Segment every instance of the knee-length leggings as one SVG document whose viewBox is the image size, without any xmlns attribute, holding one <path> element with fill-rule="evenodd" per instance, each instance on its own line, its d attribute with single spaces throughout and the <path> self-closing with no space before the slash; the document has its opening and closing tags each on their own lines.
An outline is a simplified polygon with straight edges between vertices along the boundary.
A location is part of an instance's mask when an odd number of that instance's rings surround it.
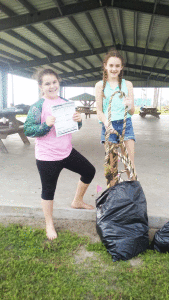
<svg viewBox="0 0 169 300">
<path fill-rule="evenodd" d="M 46 161 L 36 160 L 37 167 L 40 175 L 42 186 L 42 192 L 41 196 L 43 200 L 53 200 L 59 175 L 63 168 L 65 168 L 81 175 L 80 179 L 83 183 L 88 184 L 91 182 L 94 177 L 95 173 L 95 168 L 86 158 L 73 148 L 69 156 L 66 158 L 62 160 L 58 161 Z"/>
</svg>

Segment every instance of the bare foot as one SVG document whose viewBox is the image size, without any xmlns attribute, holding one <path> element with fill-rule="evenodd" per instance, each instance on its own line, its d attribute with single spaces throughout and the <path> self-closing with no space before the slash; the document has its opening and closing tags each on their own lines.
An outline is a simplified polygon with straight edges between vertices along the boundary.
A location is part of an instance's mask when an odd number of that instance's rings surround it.
<svg viewBox="0 0 169 300">
<path fill-rule="evenodd" d="M 53 223 L 52 225 L 46 225 L 46 234 L 48 239 L 51 240 L 56 239 L 57 238 L 57 234 L 55 230 Z"/>
<path fill-rule="evenodd" d="M 95 208 L 91 205 L 89 205 L 83 202 L 84 201 L 80 201 L 78 202 L 72 202 L 71 207 L 75 209 L 90 209 L 90 210 Z"/>
</svg>

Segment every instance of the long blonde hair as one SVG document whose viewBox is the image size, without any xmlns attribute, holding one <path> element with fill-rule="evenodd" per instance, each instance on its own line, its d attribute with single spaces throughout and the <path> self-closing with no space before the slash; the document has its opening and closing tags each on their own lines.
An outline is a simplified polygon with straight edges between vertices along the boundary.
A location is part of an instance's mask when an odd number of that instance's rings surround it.
<svg viewBox="0 0 169 300">
<path fill-rule="evenodd" d="M 103 63 L 103 98 L 105 97 L 104 92 L 104 91 L 106 84 L 108 76 L 107 71 L 105 68 L 105 64 L 106 65 L 109 58 L 112 57 L 116 57 L 120 59 L 122 64 L 122 68 L 123 67 L 121 71 L 120 72 L 119 77 L 118 75 L 119 84 L 120 92 L 121 90 L 121 84 L 123 76 L 124 60 L 124 59 L 118 50 L 111 48 L 113 49 L 110 49 L 104 58 Z"/>
</svg>

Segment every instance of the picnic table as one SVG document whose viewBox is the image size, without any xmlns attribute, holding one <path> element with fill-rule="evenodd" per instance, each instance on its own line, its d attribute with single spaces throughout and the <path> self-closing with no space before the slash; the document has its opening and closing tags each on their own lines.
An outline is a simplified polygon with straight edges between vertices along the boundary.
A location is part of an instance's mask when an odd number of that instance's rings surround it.
<svg viewBox="0 0 169 300">
<path fill-rule="evenodd" d="M 158 111 L 156 107 L 152 108 L 154 107 L 141 107 L 140 110 L 139 115 L 144 118 L 147 114 L 154 116 L 158 118 L 160 117 L 158 116 L 162 113 Z"/>
<path fill-rule="evenodd" d="M 8 153 L 8 152 L 5 146 L 2 141 L 2 139 L 6 139 L 8 135 L 18 133 L 24 144 L 30 144 L 30 143 L 27 137 L 25 136 L 24 131 L 24 123 L 16 119 L 16 115 L 21 114 L 21 115 L 24 114 L 22 109 L 8 108 L 6 109 L 0 110 L 0 120 L 1 118 L 9 121 L 4 122 L 0 122 L 0 151 L 4 153 Z"/>
<path fill-rule="evenodd" d="M 89 119 L 91 114 L 96 114 L 97 113 L 96 110 L 95 110 L 88 106 L 78 106 L 76 109 L 77 111 L 81 113 L 85 113 L 86 118 L 86 120 L 88 115 L 89 117 Z"/>
</svg>

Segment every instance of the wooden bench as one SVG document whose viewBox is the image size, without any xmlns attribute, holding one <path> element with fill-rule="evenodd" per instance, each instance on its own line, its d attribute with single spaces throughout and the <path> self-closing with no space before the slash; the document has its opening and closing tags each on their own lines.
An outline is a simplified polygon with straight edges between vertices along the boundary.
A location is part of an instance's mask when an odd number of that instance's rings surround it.
<svg viewBox="0 0 169 300">
<path fill-rule="evenodd" d="M 159 115 L 162 113 L 158 111 L 157 108 L 147 107 L 141 107 L 140 110 L 139 115 L 144 118 L 147 114 L 148 116 L 148 114 L 153 116 L 159 118 Z"/>
<path fill-rule="evenodd" d="M 84 106 L 78 106 L 76 109 L 77 111 L 81 113 L 85 113 L 86 118 L 86 120 L 88 115 L 89 117 L 89 119 L 91 114 L 96 114 L 97 113 L 96 110 L 91 109 L 90 107 Z"/>
<path fill-rule="evenodd" d="M 16 119 L 16 115 L 19 113 L 20 114 L 22 114 L 22 111 L 17 111 L 7 110 L 3 110 L 5 111 L 0 111 L 0 118 L 6 118 L 7 120 L 6 124 L 2 124 L 1 122 L 0 129 L 0 151 L 4 153 L 8 153 L 8 152 L 5 146 L 2 141 L 2 139 L 6 139 L 8 135 L 18 133 L 24 144 L 28 144 L 29 145 L 30 143 L 27 137 L 25 136 L 24 131 L 24 123 Z"/>
</svg>

